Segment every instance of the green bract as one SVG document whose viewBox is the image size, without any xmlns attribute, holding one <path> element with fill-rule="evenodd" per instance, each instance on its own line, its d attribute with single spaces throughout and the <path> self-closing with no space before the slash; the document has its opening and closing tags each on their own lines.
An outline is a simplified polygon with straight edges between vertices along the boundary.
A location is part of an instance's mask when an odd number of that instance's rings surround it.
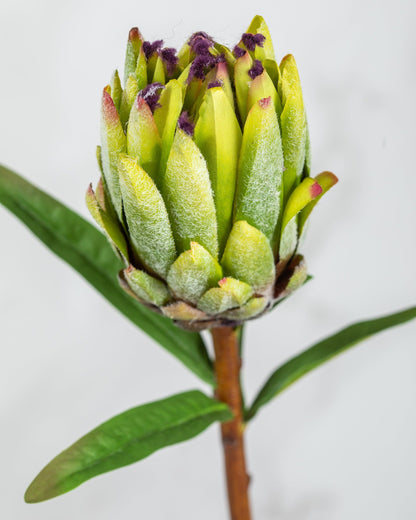
<svg viewBox="0 0 416 520">
<path fill-rule="evenodd" d="M 263 19 L 257 15 L 232 51 L 203 32 L 194 33 L 179 51 L 163 47 L 163 41 L 147 42 L 136 27 L 130 31 L 127 47 L 123 89 L 117 70 L 103 92 L 101 144 L 98 155 L 102 176 L 96 191 L 90 187 L 87 194 L 88 208 L 125 264 L 120 276 L 122 287 L 146 306 L 173 319 L 180 326 L 193 330 L 236 324 L 264 313 L 304 282 L 307 275 L 305 263 L 296 250 L 307 219 L 318 199 L 338 181 L 331 172 L 324 172 L 314 179 L 310 177 L 309 136 L 298 71 L 293 56 L 288 55 L 277 65 L 269 32 Z"/>
</svg>

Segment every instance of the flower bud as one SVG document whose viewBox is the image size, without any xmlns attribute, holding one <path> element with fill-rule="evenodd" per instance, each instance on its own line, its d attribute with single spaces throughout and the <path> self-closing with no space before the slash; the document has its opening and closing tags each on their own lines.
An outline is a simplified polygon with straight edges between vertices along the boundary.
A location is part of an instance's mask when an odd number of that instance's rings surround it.
<svg viewBox="0 0 416 520">
<path fill-rule="evenodd" d="M 203 32 L 195 32 L 185 43 L 177 55 L 175 49 L 164 47 L 162 40 L 146 41 L 136 27 L 130 31 L 127 46 L 123 87 L 117 70 L 103 92 L 101 138 L 98 156 L 102 177 L 95 193 L 90 186 L 86 197 L 89 210 L 125 264 L 119 276 L 122 287 L 146 306 L 174 320 L 179 326 L 192 330 L 237 324 L 263 314 L 304 283 L 307 277 L 306 264 L 297 251 L 309 215 L 321 196 L 338 181 L 331 172 L 323 172 L 314 179 L 310 177 L 310 147 L 306 116 L 297 68 L 293 56 L 287 55 L 279 65 L 276 61 L 270 33 L 262 17 L 256 16 L 237 44 L 231 50 Z"/>
</svg>

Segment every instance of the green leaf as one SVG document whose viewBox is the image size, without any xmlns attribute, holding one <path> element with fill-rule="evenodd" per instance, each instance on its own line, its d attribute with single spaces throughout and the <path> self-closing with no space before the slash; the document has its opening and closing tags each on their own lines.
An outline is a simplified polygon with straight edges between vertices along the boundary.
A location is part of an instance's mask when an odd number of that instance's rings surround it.
<svg viewBox="0 0 416 520">
<path fill-rule="evenodd" d="M 416 318 L 416 306 L 405 310 L 379 318 L 364 321 L 348 326 L 337 333 L 319 342 L 305 351 L 291 359 L 276 370 L 269 378 L 257 396 L 247 414 L 247 419 L 252 419 L 259 409 L 301 377 L 347 349 L 354 346 L 372 335 L 394 326 L 396 326 Z"/>
<path fill-rule="evenodd" d="M 191 439 L 199 434 L 214 422 L 228 420 L 233 416 L 226 405 L 208 397 L 198 391 L 190 391 L 133 408 L 110 419 L 87 434 L 52 460 L 37 476 L 30 485 L 25 494 L 25 502 L 36 503 L 56 497 L 73 489 L 93 477 L 133 463 L 143 459 L 159 449 Z"/>
<path fill-rule="evenodd" d="M 0 165 L 0 202 L 13 213 L 56 254 L 75 269 L 121 312 L 136 325 L 177 358 L 203 380 L 215 386 L 212 367 L 203 342 L 199 334 L 187 332 L 177 328 L 169 319 L 164 318 L 149 310 L 128 295 L 118 284 L 117 275 L 123 264 L 118 260 L 104 235 L 88 222 L 65 206 L 5 167 Z"/>
</svg>

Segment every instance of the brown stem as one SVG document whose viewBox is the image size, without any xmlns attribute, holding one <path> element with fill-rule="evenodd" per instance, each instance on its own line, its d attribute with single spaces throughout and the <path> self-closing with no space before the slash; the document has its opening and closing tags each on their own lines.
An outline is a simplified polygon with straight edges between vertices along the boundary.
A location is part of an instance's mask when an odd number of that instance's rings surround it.
<svg viewBox="0 0 416 520">
<path fill-rule="evenodd" d="M 244 451 L 244 427 L 242 413 L 242 404 L 240 382 L 240 370 L 241 364 L 237 334 L 234 328 L 228 327 L 211 329 L 213 338 L 215 354 L 215 370 L 217 383 L 216 396 L 220 401 L 227 403 L 233 412 L 234 418 L 230 421 L 221 424 L 221 429 L 227 484 L 231 520 L 251 520 L 248 492 L 249 478 L 247 474 Z"/>
</svg>

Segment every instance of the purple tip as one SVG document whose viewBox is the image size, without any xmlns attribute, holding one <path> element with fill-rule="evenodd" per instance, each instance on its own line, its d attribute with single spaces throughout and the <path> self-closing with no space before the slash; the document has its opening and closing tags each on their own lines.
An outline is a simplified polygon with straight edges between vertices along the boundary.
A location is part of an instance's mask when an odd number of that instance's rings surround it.
<svg viewBox="0 0 416 520">
<path fill-rule="evenodd" d="M 147 61 L 155 52 L 160 51 L 163 45 L 163 40 L 157 40 L 153 42 L 145 41 L 143 43 L 143 50 L 145 54 Z"/>
<path fill-rule="evenodd" d="M 160 94 L 160 90 L 166 88 L 160 83 L 156 82 L 146 86 L 143 90 L 140 91 L 138 95 L 145 100 L 152 112 L 157 108 L 161 106 L 159 103 Z"/>
<path fill-rule="evenodd" d="M 253 79 L 262 74 L 264 70 L 262 63 L 258 60 L 254 60 L 253 66 L 252 67 L 248 72 L 249 76 Z"/>
<path fill-rule="evenodd" d="M 172 48 L 165 48 L 163 49 L 162 49 L 160 54 L 162 59 L 166 65 L 167 71 L 169 75 L 173 74 L 178 63 L 178 58 L 176 55 L 176 49 Z"/>
<path fill-rule="evenodd" d="M 244 33 L 242 36 L 242 41 L 246 48 L 250 51 L 254 51 L 256 46 L 264 47 L 263 46 L 264 42 L 266 38 L 265 37 L 264 35 L 260 33 L 256 34 L 248 33 Z"/>
<path fill-rule="evenodd" d="M 236 58 L 238 58 L 242 57 L 245 53 L 246 51 L 237 45 L 236 45 L 233 50 L 233 53 Z"/>
<path fill-rule="evenodd" d="M 197 55 L 192 63 L 187 80 L 188 85 L 194 77 L 204 81 L 207 71 L 213 67 L 218 63 L 225 62 L 225 58 L 223 54 L 215 56 L 209 53 L 201 55 Z"/>
<path fill-rule="evenodd" d="M 205 70 L 213 64 L 213 56 L 209 54 L 205 55 L 200 55 L 195 58 L 190 68 L 187 82 L 190 83 L 193 78 L 204 80 L 205 78 Z"/>
<path fill-rule="evenodd" d="M 211 82 L 210 82 L 207 87 L 209 89 L 217 87 L 221 87 L 222 85 L 221 81 L 220 80 L 216 80 Z"/>
<path fill-rule="evenodd" d="M 187 111 L 183 111 L 178 120 L 178 127 L 190 136 L 192 137 L 194 133 L 194 130 L 195 126 L 191 120 Z"/>
<path fill-rule="evenodd" d="M 200 31 L 193 34 L 189 40 L 188 43 L 192 50 L 197 56 L 201 55 L 205 55 L 209 54 L 209 50 L 214 44 L 214 40 L 205 32 Z"/>
<path fill-rule="evenodd" d="M 210 37 L 206 32 L 200 31 L 193 34 L 188 41 L 188 44 L 196 55 L 209 53 L 208 49 L 214 45 L 214 41 L 212 37 Z"/>
</svg>

